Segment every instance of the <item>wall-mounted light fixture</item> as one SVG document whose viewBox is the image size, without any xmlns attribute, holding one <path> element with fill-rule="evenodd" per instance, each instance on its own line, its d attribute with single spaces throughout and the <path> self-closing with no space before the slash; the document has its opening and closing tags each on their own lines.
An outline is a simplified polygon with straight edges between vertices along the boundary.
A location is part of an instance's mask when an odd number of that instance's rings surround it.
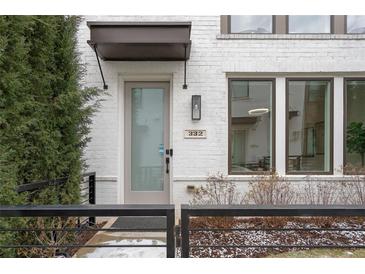
<svg viewBox="0 0 365 274">
<path fill-rule="evenodd" d="M 201 95 L 192 95 L 192 120 L 201 120 Z"/>
</svg>

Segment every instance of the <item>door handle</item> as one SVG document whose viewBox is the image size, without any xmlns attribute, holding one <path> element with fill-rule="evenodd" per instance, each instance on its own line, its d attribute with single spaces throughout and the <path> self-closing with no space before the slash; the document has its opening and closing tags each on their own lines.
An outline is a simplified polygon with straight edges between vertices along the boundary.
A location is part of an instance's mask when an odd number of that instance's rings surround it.
<svg viewBox="0 0 365 274">
<path fill-rule="evenodd" d="M 169 168 L 170 158 L 168 157 L 165 158 L 166 168 L 166 174 L 169 174 Z"/>
<path fill-rule="evenodd" d="M 165 152 L 167 156 L 168 154 L 171 158 L 173 155 L 173 149 L 166 149 Z"/>
</svg>

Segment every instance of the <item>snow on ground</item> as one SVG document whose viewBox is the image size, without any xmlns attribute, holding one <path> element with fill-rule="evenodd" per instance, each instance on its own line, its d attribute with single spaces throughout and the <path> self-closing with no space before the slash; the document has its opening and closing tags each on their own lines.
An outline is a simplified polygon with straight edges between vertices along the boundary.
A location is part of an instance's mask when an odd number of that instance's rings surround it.
<svg viewBox="0 0 365 274">
<path fill-rule="evenodd" d="M 360 246 L 364 247 L 365 237 L 365 222 L 361 219 L 343 217 L 344 221 L 340 221 L 339 218 L 315 217 L 291 217 L 292 221 L 282 217 L 264 218 L 239 218 L 229 219 L 230 223 L 226 220 L 226 225 L 222 220 L 217 219 L 205 219 L 197 217 L 191 220 L 193 230 L 190 231 L 190 257 L 202 258 L 203 257 L 263 257 L 280 253 L 303 250 L 308 250 L 307 246 L 311 246 L 315 248 L 322 246 L 345 246 L 348 250 L 356 246 Z M 216 228 L 220 225 L 225 230 L 205 230 L 211 228 Z M 302 229 L 316 229 L 314 230 L 300 230 Z M 345 255 L 351 255 L 351 251 Z M 237 230 L 227 230 L 232 228 Z"/>
<path fill-rule="evenodd" d="M 159 240 L 151 239 L 123 239 L 121 240 L 114 240 L 103 242 L 97 244 L 112 245 L 136 245 L 136 247 L 108 247 L 96 248 L 92 251 L 84 254 L 82 257 L 91 258 L 166 258 L 166 247 L 138 247 L 138 245 L 163 245 L 167 243 Z"/>
</svg>

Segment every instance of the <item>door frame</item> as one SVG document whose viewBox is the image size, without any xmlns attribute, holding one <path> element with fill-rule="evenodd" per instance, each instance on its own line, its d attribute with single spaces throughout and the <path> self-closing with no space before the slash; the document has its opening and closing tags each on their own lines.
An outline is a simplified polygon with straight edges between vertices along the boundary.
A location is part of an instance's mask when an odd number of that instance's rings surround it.
<svg viewBox="0 0 365 274">
<path fill-rule="evenodd" d="M 171 148 L 171 119 L 170 115 L 171 101 L 171 82 L 162 80 L 160 81 L 155 80 L 153 81 L 138 81 L 134 80 L 130 81 L 126 80 L 123 83 L 124 94 L 123 99 L 123 125 L 123 146 L 124 148 L 121 156 L 123 160 L 123 175 L 119 178 L 123 178 L 122 183 L 123 194 L 122 195 L 124 203 L 170 203 L 171 199 L 171 178 L 172 160 L 171 158 L 169 167 L 170 171 L 168 174 L 165 172 L 166 168 L 165 157 L 166 159 L 166 149 Z M 132 138 L 131 133 L 131 106 L 132 108 L 131 99 L 131 91 L 133 87 L 138 87 L 145 88 L 149 87 L 154 88 L 161 87 L 165 89 L 164 100 L 164 152 L 163 156 L 164 184 L 164 192 L 154 191 L 136 191 L 134 196 L 130 189 L 131 185 L 130 179 L 131 175 L 131 142 Z"/>
</svg>

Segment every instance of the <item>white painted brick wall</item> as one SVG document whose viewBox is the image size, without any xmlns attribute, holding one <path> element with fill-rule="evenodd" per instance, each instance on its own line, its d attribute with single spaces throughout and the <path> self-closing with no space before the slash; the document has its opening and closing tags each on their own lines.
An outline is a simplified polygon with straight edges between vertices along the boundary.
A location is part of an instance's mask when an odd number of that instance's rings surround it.
<svg viewBox="0 0 365 274">
<path fill-rule="evenodd" d="M 86 157 L 91 170 L 97 172 L 97 203 L 123 202 L 123 163 L 120 153 L 123 149 L 121 145 L 123 122 L 118 111 L 123 111 L 120 101 L 121 83 L 118 79 L 119 74 L 139 75 L 155 73 L 156 74 L 173 74 L 172 111 L 172 146 L 174 148 L 172 194 L 174 202 L 187 202 L 189 197 L 186 191 L 186 184 L 200 184 L 206 175 L 220 171 L 227 174 L 228 154 L 228 116 L 227 75 L 240 75 L 281 77 L 277 82 L 277 107 L 282 107 L 277 113 L 278 128 L 277 137 L 277 165 L 280 172 L 284 171 L 284 147 L 285 109 L 283 112 L 284 92 L 283 77 L 290 75 L 324 75 L 339 78 L 335 82 L 336 94 L 341 94 L 342 77 L 352 75 L 365 75 L 365 35 L 264 35 L 220 35 L 220 16 L 86 16 L 80 27 L 78 35 L 79 41 L 79 49 L 82 54 L 82 61 L 86 63 L 87 73 L 84 85 L 102 87 L 101 79 L 94 53 L 85 41 L 89 39 L 89 31 L 85 21 L 192 21 L 191 37 L 192 43 L 191 56 L 188 62 L 187 73 L 188 89 L 183 91 L 183 62 L 101 62 L 109 90 L 101 109 L 95 117 L 91 134 L 92 140 L 86 152 Z M 337 166 L 342 165 L 342 134 L 342 117 L 337 116 L 335 127 L 335 162 Z M 202 120 L 195 123 L 191 121 L 191 97 L 194 93 L 202 95 Z M 208 138 L 199 140 L 183 139 L 183 130 L 191 128 L 206 129 Z M 103 177 L 115 177 L 117 181 L 104 183 Z M 341 106 L 342 98 L 335 99 L 335 106 Z M 238 180 L 245 181 L 246 176 L 240 176 Z"/>
</svg>

